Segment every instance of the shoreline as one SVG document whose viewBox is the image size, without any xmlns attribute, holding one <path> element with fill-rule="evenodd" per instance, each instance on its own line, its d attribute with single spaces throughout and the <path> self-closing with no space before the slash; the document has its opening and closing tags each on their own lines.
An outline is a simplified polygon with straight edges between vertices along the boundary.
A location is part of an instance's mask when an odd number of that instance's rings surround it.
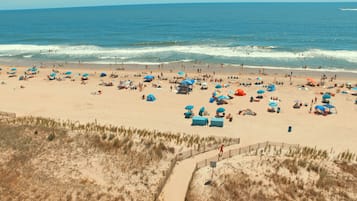
<svg viewBox="0 0 357 201">
<path fill-rule="evenodd" d="M 260 66 L 246 65 L 230 64 L 221 64 L 200 62 L 188 61 L 168 62 L 157 63 L 153 64 L 153 63 L 144 64 L 145 62 L 136 64 L 132 63 L 127 64 L 123 63 L 113 64 L 105 64 L 89 63 L 85 62 L 81 63 L 57 61 L 25 61 L 21 60 L 17 61 L 0 60 L 0 66 L 7 67 L 29 67 L 33 66 L 49 68 L 78 69 L 113 70 L 120 69 L 124 69 L 129 72 L 132 71 L 143 70 L 143 71 L 147 70 L 155 72 L 162 72 L 178 71 L 182 70 L 186 72 L 196 73 L 198 69 L 202 69 L 202 73 L 210 73 L 229 74 L 236 73 L 240 74 L 281 75 L 287 75 L 293 72 L 293 76 L 323 76 L 321 75 L 332 76 L 337 75 L 338 77 L 351 78 L 357 78 L 357 69 L 355 70 L 322 69 L 310 68 L 279 67 L 271 66 Z M 148 69 L 144 68 L 148 65 Z"/>
</svg>

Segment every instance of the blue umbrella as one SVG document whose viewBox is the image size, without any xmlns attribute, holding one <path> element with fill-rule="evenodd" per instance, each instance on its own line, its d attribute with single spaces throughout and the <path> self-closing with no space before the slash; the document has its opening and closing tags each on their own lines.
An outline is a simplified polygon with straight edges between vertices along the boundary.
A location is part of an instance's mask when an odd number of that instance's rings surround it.
<svg viewBox="0 0 357 201">
<path fill-rule="evenodd" d="M 209 103 L 213 103 L 215 100 L 216 99 L 212 97 L 209 99 Z"/>
<path fill-rule="evenodd" d="M 154 78 L 154 76 L 152 75 L 146 75 L 144 78 L 144 79 L 149 80 L 155 79 Z"/>
<path fill-rule="evenodd" d="M 184 80 L 179 84 L 184 85 L 191 85 L 191 82 L 187 80 Z"/>
<path fill-rule="evenodd" d="M 355 87 L 350 90 L 352 90 L 357 91 L 357 87 Z"/>
<path fill-rule="evenodd" d="M 106 77 L 108 75 L 104 72 L 103 71 L 100 75 L 100 77 Z"/>
<path fill-rule="evenodd" d="M 179 74 L 178 75 L 182 76 L 185 75 L 185 72 L 181 71 L 177 73 Z"/>
<path fill-rule="evenodd" d="M 199 111 L 201 113 L 203 113 L 205 111 L 205 107 L 201 107 Z"/>
<path fill-rule="evenodd" d="M 11 68 L 11 71 L 16 71 L 18 69 L 14 68 Z"/>
<path fill-rule="evenodd" d="M 90 76 L 89 75 L 88 73 L 85 73 L 81 76 L 86 77 Z"/>
<path fill-rule="evenodd" d="M 324 105 L 323 106 L 330 109 L 332 108 L 335 108 L 335 106 L 328 104 L 326 104 Z"/>
<path fill-rule="evenodd" d="M 222 85 L 220 84 L 218 84 L 214 87 L 217 89 L 223 88 L 222 87 Z"/>
<path fill-rule="evenodd" d="M 51 74 L 50 72 L 50 77 L 56 77 L 56 73 L 52 72 Z"/>
<path fill-rule="evenodd" d="M 222 100 L 227 99 L 225 100 L 231 99 L 227 96 L 222 95 L 216 98 L 219 100 Z"/>
<path fill-rule="evenodd" d="M 316 104 L 315 109 L 319 110 L 323 112 L 325 112 L 325 107 L 321 105 L 317 105 Z"/>
<path fill-rule="evenodd" d="M 267 87 L 267 91 L 272 92 L 276 90 L 276 89 L 275 85 L 272 84 Z"/>
<path fill-rule="evenodd" d="M 184 108 L 187 110 L 191 110 L 195 107 L 192 105 L 188 105 Z"/>
<path fill-rule="evenodd" d="M 325 99 L 330 99 L 331 97 L 331 95 L 327 93 L 323 94 L 322 98 Z"/>
<path fill-rule="evenodd" d="M 150 94 L 148 95 L 146 100 L 150 102 L 152 102 L 156 100 L 156 97 L 152 94 Z"/>
<path fill-rule="evenodd" d="M 66 73 L 65 71 L 65 75 L 71 75 L 73 73 L 71 71 L 67 71 Z"/>
<path fill-rule="evenodd" d="M 217 109 L 216 112 L 219 113 L 225 112 L 225 109 L 221 107 Z"/>
<path fill-rule="evenodd" d="M 270 107 L 277 107 L 278 105 L 278 103 L 274 101 L 270 101 L 269 104 Z"/>
<path fill-rule="evenodd" d="M 258 90 L 257 93 L 260 94 L 264 94 L 266 92 L 263 90 Z"/>
</svg>

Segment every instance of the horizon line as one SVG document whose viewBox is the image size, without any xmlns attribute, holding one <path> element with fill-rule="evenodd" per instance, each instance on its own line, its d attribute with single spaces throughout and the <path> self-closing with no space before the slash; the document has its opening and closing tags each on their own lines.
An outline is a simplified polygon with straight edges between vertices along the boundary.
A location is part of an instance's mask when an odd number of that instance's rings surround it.
<svg viewBox="0 0 357 201">
<path fill-rule="evenodd" d="M 8 9 L 0 9 L 0 11 L 22 11 L 41 10 L 47 10 L 68 9 L 83 8 L 112 7 L 133 6 L 148 6 L 153 5 L 151 6 L 160 5 L 180 5 L 201 4 L 247 4 L 262 3 L 269 4 L 274 3 L 272 4 L 279 3 L 288 3 L 286 4 L 294 3 L 298 4 L 307 3 L 357 3 L 357 1 L 355 2 L 336 1 L 334 2 L 328 2 L 314 1 L 310 2 L 298 1 L 291 1 L 287 2 L 273 1 L 269 2 L 263 1 L 265 2 L 259 1 L 253 1 L 232 2 L 185 2 L 179 3 L 181 2 L 167 3 L 127 3 L 119 4 L 99 5 L 78 6 L 51 7 L 33 8 L 28 8 Z"/>
</svg>

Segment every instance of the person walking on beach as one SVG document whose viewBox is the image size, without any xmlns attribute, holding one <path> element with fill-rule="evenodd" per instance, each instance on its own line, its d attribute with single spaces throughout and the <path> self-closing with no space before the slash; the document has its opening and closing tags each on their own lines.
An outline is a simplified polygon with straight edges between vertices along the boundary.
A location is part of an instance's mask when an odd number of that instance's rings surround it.
<svg viewBox="0 0 357 201">
<path fill-rule="evenodd" d="M 219 153 L 218 156 L 219 158 L 223 156 L 223 152 L 224 144 L 222 144 L 219 149 Z"/>
</svg>

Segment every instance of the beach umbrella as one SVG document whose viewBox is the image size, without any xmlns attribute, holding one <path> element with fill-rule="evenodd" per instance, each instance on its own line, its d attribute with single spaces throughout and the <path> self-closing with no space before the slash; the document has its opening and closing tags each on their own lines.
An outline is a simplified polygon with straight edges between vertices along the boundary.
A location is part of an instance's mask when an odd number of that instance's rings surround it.
<svg viewBox="0 0 357 201">
<path fill-rule="evenodd" d="M 352 90 L 357 91 L 357 87 L 355 87 L 350 90 Z"/>
<path fill-rule="evenodd" d="M 274 101 L 270 101 L 269 104 L 270 107 L 277 107 L 278 105 L 278 103 Z"/>
<path fill-rule="evenodd" d="M 213 98 L 212 96 L 209 100 L 209 103 L 213 103 L 215 100 L 214 96 Z"/>
<path fill-rule="evenodd" d="M 267 87 L 267 91 L 272 92 L 276 90 L 276 86 L 273 84 L 272 84 Z"/>
<path fill-rule="evenodd" d="M 217 109 L 216 112 L 219 113 L 225 112 L 225 109 L 221 107 Z"/>
<path fill-rule="evenodd" d="M 103 71 L 100 75 L 100 77 L 106 77 L 108 75 L 104 72 Z"/>
<path fill-rule="evenodd" d="M 56 73 L 52 72 L 51 74 L 50 72 L 50 77 L 56 77 Z"/>
<path fill-rule="evenodd" d="M 322 98 L 325 99 L 330 99 L 331 97 L 331 95 L 327 93 L 323 94 Z"/>
<path fill-rule="evenodd" d="M 238 96 L 245 96 L 246 94 L 243 89 L 238 89 L 235 91 L 235 95 Z"/>
<path fill-rule="evenodd" d="M 192 85 L 190 81 L 188 80 L 183 80 L 183 82 L 182 80 L 180 84 L 183 85 Z"/>
<path fill-rule="evenodd" d="M 144 78 L 144 79 L 149 80 L 155 79 L 154 78 L 154 76 L 152 75 L 146 75 Z"/>
<path fill-rule="evenodd" d="M 81 76 L 86 77 L 90 76 L 89 75 L 88 73 L 85 73 Z"/>
<path fill-rule="evenodd" d="M 265 91 L 261 89 L 256 92 L 259 94 L 264 94 L 265 92 Z"/>
<path fill-rule="evenodd" d="M 261 81 L 263 79 L 260 77 L 255 78 L 259 81 Z"/>
<path fill-rule="evenodd" d="M 14 68 L 11 68 L 11 71 L 16 71 L 18 69 Z"/>
<path fill-rule="evenodd" d="M 216 98 L 219 100 L 226 100 L 231 99 L 227 96 L 222 95 Z"/>
<path fill-rule="evenodd" d="M 150 94 L 148 95 L 146 100 L 150 102 L 152 102 L 156 100 L 156 97 L 152 94 Z"/>
<path fill-rule="evenodd" d="M 330 104 L 327 104 L 323 105 L 323 106 L 330 109 L 335 108 L 335 106 Z"/>
<path fill-rule="evenodd" d="M 307 78 L 307 81 L 310 83 L 316 83 L 316 81 L 312 78 Z"/>
<path fill-rule="evenodd" d="M 319 111 L 325 112 L 325 107 L 321 105 L 316 105 L 315 108 L 317 110 L 321 110 Z"/>
<path fill-rule="evenodd" d="M 205 111 L 205 107 L 201 107 L 199 111 L 199 113 L 203 113 Z"/>
<path fill-rule="evenodd" d="M 65 75 L 71 75 L 73 73 L 71 71 L 67 71 L 66 73 L 65 71 Z"/>
<path fill-rule="evenodd" d="M 214 87 L 217 89 L 223 88 L 222 87 L 222 85 L 220 84 L 218 84 Z"/>
<path fill-rule="evenodd" d="M 179 74 L 177 75 L 184 76 L 185 74 L 185 72 L 181 71 L 177 73 Z"/>
<path fill-rule="evenodd" d="M 188 105 L 184 108 L 187 110 L 191 110 L 195 107 L 192 105 Z"/>
</svg>

